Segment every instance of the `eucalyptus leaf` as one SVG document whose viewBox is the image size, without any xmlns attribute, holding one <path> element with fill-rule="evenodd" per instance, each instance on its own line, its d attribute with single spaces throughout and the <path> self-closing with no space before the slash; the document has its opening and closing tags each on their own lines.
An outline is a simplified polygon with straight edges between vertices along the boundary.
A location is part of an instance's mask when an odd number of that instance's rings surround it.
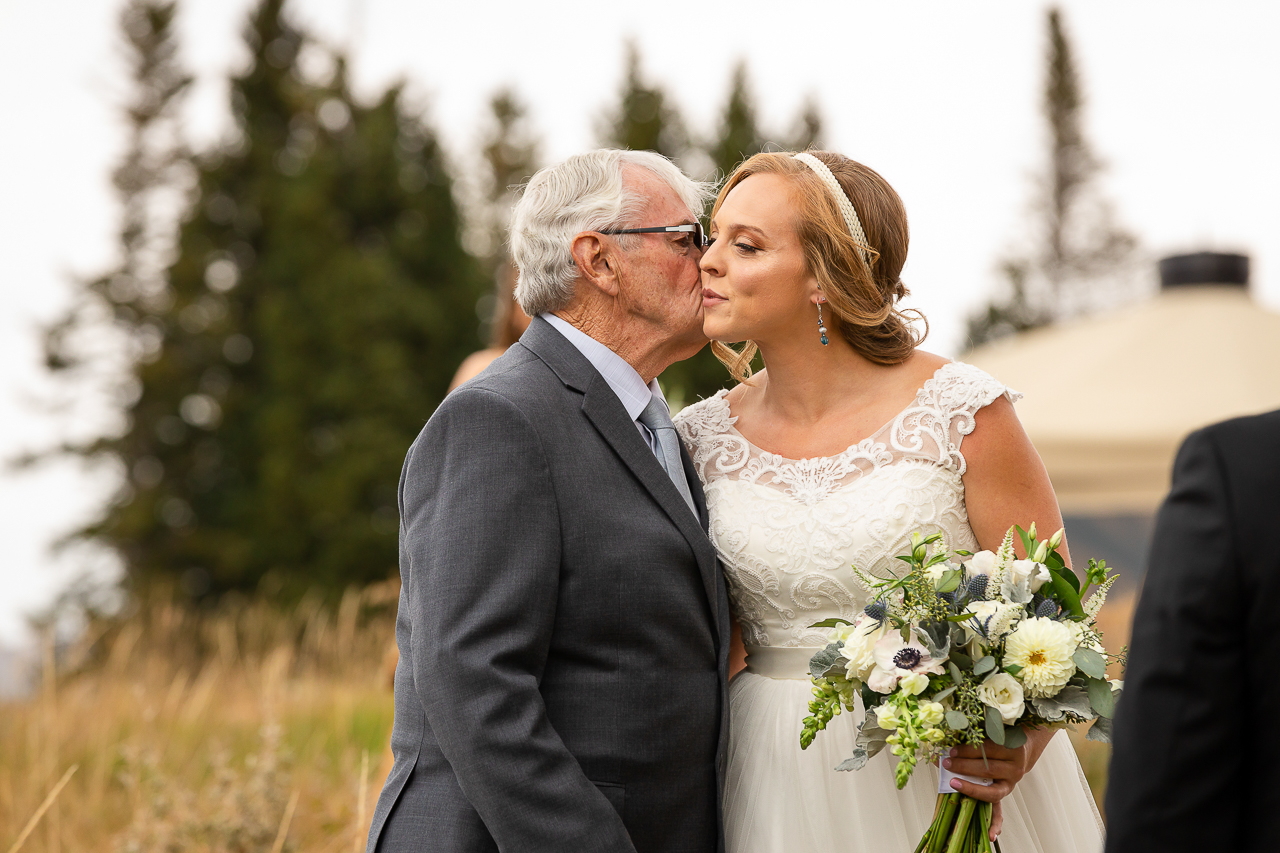
<svg viewBox="0 0 1280 853">
<path fill-rule="evenodd" d="M 1073 660 L 1079 670 L 1094 679 L 1105 679 L 1106 661 L 1098 652 L 1091 648 L 1081 647 L 1076 650 L 1073 656 Z"/>
<path fill-rule="evenodd" d="M 994 657 L 987 655 L 982 658 L 975 663 L 973 669 L 974 676 L 980 676 L 995 669 L 996 661 Z"/>
<path fill-rule="evenodd" d="M 985 706 L 985 725 L 987 736 L 994 742 L 1000 745 L 1004 745 L 1005 739 L 1005 727 L 1000 713 L 997 709 L 990 706 Z"/>
<path fill-rule="evenodd" d="M 1085 689 L 1074 685 L 1067 685 L 1054 698 L 1035 698 L 1030 701 L 1037 715 L 1050 722 L 1062 721 L 1068 713 L 1081 720 L 1089 720 L 1095 716 Z"/>
<path fill-rule="evenodd" d="M 1086 734 L 1086 740 L 1107 743 L 1112 743 L 1112 731 L 1113 723 L 1110 718 L 1100 716 L 1094 722 Z"/>
<path fill-rule="evenodd" d="M 855 771 L 861 769 L 868 762 L 871 757 L 866 750 L 859 747 L 854 749 L 852 756 L 839 764 L 835 769 L 838 771 Z"/>
<path fill-rule="evenodd" d="M 950 696 L 957 690 L 957 686 L 954 685 L 939 692 L 933 696 L 931 701 L 936 702 L 941 702 Z"/>
<path fill-rule="evenodd" d="M 958 685 L 962 683 L 963 679 L 962 673 L 954 661 L 948 661 L 948 669 L 952 678 L 954 683 Z"/>
<path fill-rule="evenodd" d="M 1087 690 L 1090 703 L 1098 716 L 1109 718 L 1114 714 L 1115 703 L 1110 684 L 1106 680 L 1096 679 L 1089 679 Z"/>
<path fill-rule="evenodd" d="M 834 617 L 810 624 L 809 628 L 833 628 L 842 625 L 852 625 L 852 621 L 839 617 Z"/>
<path fill-rule="evenodd" d="M 825 678 L 834 670 L 844 670 L 845 660 L 840 652 L 842 645 L 838 643 L 830 643 L 823 649 L 814 654 L 811 658 L 809 664 L 809 672 L 812 678 Z"/>
<path fill-rule="evenodd" d="M 948 710 L 945 715 L 945 719 L 948 727 L 954 730 L 962 730 L 969 727 L 969 720 L 964 714 L 956 710 Z"/>
<path fill-rule="evenodd" d="M 1004 731 L 1005 739 L 1004 746 L 1009 749 L 1016 749 L 1026 743 L 1027 737 L 1025 730 L 1019 726 L 1012 726 L 1006 725 Z"/>
<path fill-rule="evenodd" d="M 971 657 L 963 653 L 953 651 L 950 657 L 950 661 L 961 668 L 970 668 L 973 662 Z"/>
</svg>

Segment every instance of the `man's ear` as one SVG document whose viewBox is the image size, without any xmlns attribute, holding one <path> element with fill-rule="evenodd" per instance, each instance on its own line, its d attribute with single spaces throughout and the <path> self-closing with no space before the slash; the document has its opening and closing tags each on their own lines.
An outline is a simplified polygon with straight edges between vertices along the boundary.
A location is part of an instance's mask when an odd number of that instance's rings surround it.
<svg viewBox="0 0 1280 853">
<path fill-rule="evenodd" d="M 619 291 L 617 272 L 618 258 L 614 251 L 614 244 L 605 242 L 598 233 L 584 232 L 575 236 L 571 244 L 571 253 L 582 278 L 611 296 L 616 296 Z"/>
</svg>

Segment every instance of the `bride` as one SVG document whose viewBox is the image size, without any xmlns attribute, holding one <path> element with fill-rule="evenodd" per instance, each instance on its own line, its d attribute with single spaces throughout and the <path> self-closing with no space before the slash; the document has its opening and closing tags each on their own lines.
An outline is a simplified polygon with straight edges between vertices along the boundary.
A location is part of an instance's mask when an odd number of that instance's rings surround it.
<svg viewBox="0 0 1280 853">
<path fill-rule="evenodd" d="M 899 277 L 909 246 L 906 213 L 896 192 L 874 171 L 835 153 L 760 153 L 737 167 L 718 196 L 711 219 L 712 243 L 701 260 L 705 333 L 740 384 L 685 409 L 675 420 L 705 487 L 711 534 L 723 561 L 747 666 L 730 684 L 730 743 L 724 807 L 727 853 L 909 852 L 932 821 L 939 771 L 921 766 L 903 791 L 896 790 L 887 751 L 856 772 L 835 772 L 834 767 L 851 754 L 863 709 L 839 717 L 803 752 L 798 740 L 810 695 L 807 659 L 827 642 L 824 630 L 808 626 L 831 616 L 851 618 L 869 602 L 850 565 L 886 576 L 914 530 L 942 533 L 951 549 L 996 550 L 1012 523 L 1056 531 L 1062 522 L 1048 476 L 1013 411 L 1017 394 L 976 368 L 916 349 L 920 338 L 896 303 L 907 291 Z M 1102 824 L 1065 732 L 1032 731 L 1025 746 L 1011 750 L 987 742 L 987 765 L 971 746 L 944 760 L 953 772 L 994 779 L 990 787 L 954 779 L 956 791 L 999 804 L 992 829 L 1009 853 L 1100 850 Z M 766 368 L 752 376 L 749 364 L 758 347 Z M 748 341 L 739 353 L 721 343 Z"/>
</svg>

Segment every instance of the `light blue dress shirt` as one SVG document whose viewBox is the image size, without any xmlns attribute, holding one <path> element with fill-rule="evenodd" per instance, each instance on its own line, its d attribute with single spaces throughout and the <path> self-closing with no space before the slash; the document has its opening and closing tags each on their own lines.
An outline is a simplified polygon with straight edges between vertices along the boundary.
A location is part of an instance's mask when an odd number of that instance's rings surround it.
<svg viewBox="0 0 1280 853">
<path fill-rule="evenodd" d="M 616 353 L 558 316 L 548 313 L 539 315 L 566 338 L 597 370 L 617 396 L 651 450 L 657 455 L 661 455 L 661 449 L 653 433 L 637 419 L 653 396 L 667 404 L 655 377 L 646 385 L 636 370 Z"/>
</svg>

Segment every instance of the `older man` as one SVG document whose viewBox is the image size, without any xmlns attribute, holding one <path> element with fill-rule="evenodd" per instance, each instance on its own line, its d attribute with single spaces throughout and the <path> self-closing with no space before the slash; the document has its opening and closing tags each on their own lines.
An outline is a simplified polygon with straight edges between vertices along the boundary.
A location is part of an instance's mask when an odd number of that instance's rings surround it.
<svg viewBox="0 0 1280 853">
<path fill-rule="evenodd" d="M 705 501 L 690 462 L 676 438 L 655 378 L 665 367 L 701 348 L 700 225 L 705 192 L 657 154 L 603 150 L 571 158 L 534 176 L 514 213 L 511 246 L 521 273 L 516 296 L 533 321 L 522 339 L 484 373 L 447 397 L 408 452 L 400 484 L 402 586 L 397 631 L 401 657 L 395 680 L 394 766 L 378 803 L 369 838 L 370 851 L 714 851 L 722 846 L 718 809 L 727 718 L 725 679 L 729 632 L 726 596 L 706 527 Z"/>
</svg>

